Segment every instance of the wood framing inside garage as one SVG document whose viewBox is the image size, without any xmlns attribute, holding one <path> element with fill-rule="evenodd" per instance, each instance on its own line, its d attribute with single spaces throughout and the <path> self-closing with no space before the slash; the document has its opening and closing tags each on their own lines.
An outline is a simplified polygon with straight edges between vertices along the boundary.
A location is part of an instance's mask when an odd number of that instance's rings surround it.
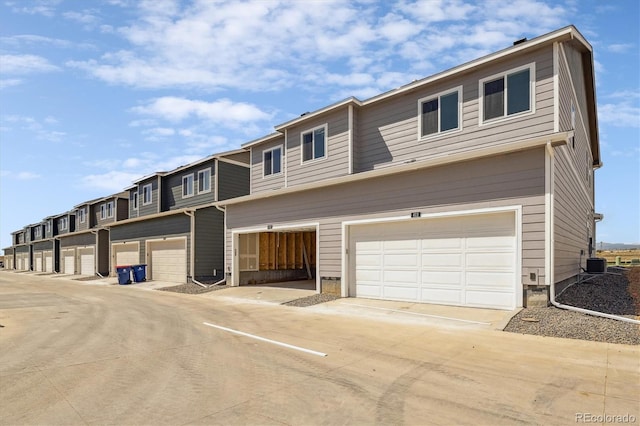
<svg viewBox="0 0 640 426">
<path fill-rule="evenodd" d="M 317 255 L 317 230 L 299 229 L 280 230 L 245 233 L 238 235 L 238 261 L 239 285 L 274 283 L 289 281 L 316 279 Z"/>
</svg>

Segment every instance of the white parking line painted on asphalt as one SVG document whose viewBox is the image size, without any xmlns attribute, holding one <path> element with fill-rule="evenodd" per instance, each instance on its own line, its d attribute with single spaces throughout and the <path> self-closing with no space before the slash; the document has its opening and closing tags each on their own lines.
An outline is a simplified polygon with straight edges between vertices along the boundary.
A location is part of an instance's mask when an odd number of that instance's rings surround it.
<svg viewBox="0 0 640 426">
<path fill-rule="evenodd" d="M 435 315 L 419 313 L 412 312 L 408 311 L 377 307 L 349 303 L 344 305 L 361 307 L 365 308 L 381 310 L 413 315 L 428 317 L 448 320 L 455 321 L 484 325 L 490 325 L 491 323 L 460 319 Z"/>
<path fill-rule="evenodd" d="M 208 326 L 229 332 L 258 340 L 265 342 L 292 349 L 307 353 L 318 356 L 325 357 L 327 356 L 327 354 L 320 352 L 300 347 L 277 341 L 261 337 L 243 332 L 205 322 L 202 323 Z"/>
</svg>

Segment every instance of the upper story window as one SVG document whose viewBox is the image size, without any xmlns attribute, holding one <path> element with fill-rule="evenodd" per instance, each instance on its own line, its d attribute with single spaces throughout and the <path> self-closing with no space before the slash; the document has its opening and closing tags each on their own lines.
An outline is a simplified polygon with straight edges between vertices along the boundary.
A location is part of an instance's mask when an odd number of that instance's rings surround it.
<svg viewBox="0 0 640 426">
<path fill-rule="evenodd" d="M 301 133 L 302 155 L 302 162 L 326 157 L 327 124 L 322 126 L 318 127 Z"/>
<path fill-rule="evenodd" d="M 51 229 L 51 224 L 48 220 L 45 224 L 45 231 L 48 235 L 50 233 Z"/>
<path fill-rule="evenodd" d="M 189 175 L 183 176 L 182 185 L 182 196 L 183 198 L 192 197 L 194 194 L 194 176 L 195 175 L 191 174 Z"/>
<path fill-rule="evenodd" d="M 211 191 L 211 169 L 207 168 L 199 171 L 198 174 L 198 193 L 207 193 Z"/>
<path fill-rule="evenodd" d="M 77 216 L 80 223 L 85 223 L 86 212 L 87 211 L 83 208 L 77 210 Z"/>
<path fill-rule="evenodd" d="M 263 176 L 268 176 L 273 175 L 280 174 L 282 170 L 282 147 L 281 146 L 263 151 Z"/>
<path fill-rule="evenodd" d="M 139 192 L 135 191 L 131 193 L 131 203 L 133 211 L 138 209 L 138 193 Z"/>
<path fill-rule="evenodd" d="M 534 84 L 535 67 L 533 63 L 528 65 L 518 68 L 480 80 L 480 89 L 481 98 L 480 102 L 481 114 L 481 121 L 485 122 L 528 112 L 533 112 Z"/>
<path fill-rule="evenodd" d="M 418 103 L 420 119 L 420 137 L 422 138 L 447 132 L 455 131 L 461 129 L 461 123 L 460 116 L 462 96 L 462 85 L 452 90 L 440 93 L 436 95 L 420 99 Z"/>
<path fill-rule="evenodd" d="M 67 230 L 68 226 L 68 218 L 66 217 L 62 217 L 59 221 L 59 227 L 60 231 L 63 231 Z"/>
<path fill-rule="evenodd" d="M 152 184 L 148 184 L 142 187 L 142 206 L 147 205 L 152 203 Z"/>
<path fill-rule="evenodd" d="M 41 238 L 42 236 L 42 230 L 41 226 L 39 226 L 34 229 L 34 238 Z"/>
<path fill-rule="evenodd" d="M 112 218 L 114 214 L 114 203 L 115 202 L 111 201 L 109 202 L 101 205 L 100 207 L 101 215 L 101 219 Z"/>
</svg>

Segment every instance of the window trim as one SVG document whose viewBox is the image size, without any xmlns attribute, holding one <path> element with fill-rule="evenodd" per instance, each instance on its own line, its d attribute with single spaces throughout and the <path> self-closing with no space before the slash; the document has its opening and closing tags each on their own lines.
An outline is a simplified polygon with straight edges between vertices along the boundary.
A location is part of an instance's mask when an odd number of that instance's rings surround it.
<svg viewBox="0 0 640 426">
<path fill-rule="evenodd" d="M 260 243 L 260 232 L 254 232 L 252 233 L 240 234 L 238 238 L 238 244 L 239 242 L 238 251 L 238 265 L 239 271 L 259 271 L 260 249 L 259 251 Z M 252 253 L 242 253 L 241 249 L 243 245 L 242 239 L 247 240 L 249 235 L 255 235 L 255 247 L 252 247 Z M 242 259 L 248 260 L 252 259 L 256 262 L 254 268 L 246 267 L 248 268 L 242 268 Z M 248 240 L 243 242 L 248 245 Z"/>
<path fill-rule="evenodd" d="M 103 220 L 107 218 L 106 203 L 104 203 L 100 205 L 100 219 Z"/>
<path fill-rule="evenodd" d="M 115 205 L 114 201 L 110 201 L 106 203 L 107 213 L 107 218 L 113 218 L 114 216 Z"/>
<path fill-rule="evenodd" d="M 324 160 L 328 158 L 328 123 L 317 126 L 313 128 L 307 129 L 300 132 L 300 154 L 301 164 L 307 164 Z M 318 157 L 313 156 L 313 158 L 304 161 L 304 149 L 303 145 L 304 139 L 304 135 L 310 133 L 313 135 L 317 129 L 324 129 L 325 138 L 324 139 L 324 156 Z M 313 154 L 315 154 L 315 141 L 312 141 Z"/>
<path fill-rule="evenodd" d="M 147 184 L 142 187 L 143 199 L 142 205 L 144 206 L 149 205 L 153 203 L 153 194 L 152 189 L 153 191 L 153 185 L 151 184 Z M 149 199 L 149 201 L 145 201 L 145 191 L 148 187 Z"/>
<path fill-rule="evenodd" d="M 479 126 L 489 125 L 533 114 L 535 113 L 536 99 L 536 72 L 535 61 L 527 64 L 494 74 L 486 77 L 479 80 L 478 87 L 478 118 Z M 529 69 L 529 109 L 524 111 L 519 112 L 512 114 L 507 114 L 508 104 L 507 105 L 508 95 L 507 77 L 511 75 L 525 70 Z M 484 120 L 484 83 L 496 80 L 503 77 L 505 86 L 503 96 L 504 104 L 504 115 L 486 120 Z"/>
<path fill-rule="evenodd" d="M 133 191 L 131 194 L 132 209 L 135 211 L 137 211 L 139 206 L 139 192 L 137 191 Z"/>
<path fill-rule="evenodd" d="M 266 179 L 279 176 L 283 174 L 284 154 L 283 156 L 284 150 L 284 146 L 282 144 L 266 149 L 262 150 L 262 179 Z M 265 154 L 276 150 L 280 148 L 280 171 L 277 173 L 265 174 Z M 272 164 L 272 171 L 273 169 L 273 162 Z M 310 159 L 306 161 L 311 161 Z M 273 155 L 272 158 L 273 160 Z"/>
<path fill-rule="evenodd" d="M 441 136 L 457 133 L 463 131 L 463 122 L 462 118 L 463 104 L 463 86 L 459 85 L 443 91 L 418 99 L 418 140 L 425 140 L 435 138 Z M 458 95 L 458 107 L 457 111 L 458 115 L 458 124 L 457 128 L 447 130 L 443 131 L 439 130 L 433 134 L 423 135 L 422 105 L 426 102 L 433 100 L 437 98 L 439 103 L 438 112 L 438 128 L 440 129 L 441 121 L 440 123 L 441 111 L 440 107 L 441 103 L 440 98 L 444 96 L 449 95 L 456 92 Z"/>
<path fill-rule="evenodd" d="M 68 219 L 67 217 L 63 217 L 59 219 L 59 230 L 62 231 L 66 231 L 68 227 Z"/>
<path fill-rule="evenodd" d="M 193 197 L 195 194 L 195 176 L 194 172 L 189 174 L 185 175 L 182 176 L 182 199 L 189 198 Z M 185 187 L 185 181 L 189 181 L 190 179 L 190 193 L 185 194 L 185 188 L 189 190 L 189 186 Z"/>
<path fill-rule="evenodd" d="M 197 173 L 197 178 L 198 184 L 196 188 L 198 194 L 210 193 L 212 185 L 211 184 L 211 178 L 212 174 L 211 171 L 211 167 L 210 167 L 199 170 Z M 201 191 L 200 188 L 201 175 L 202 175 L 207 172 L 208 172 L 209 175 L 208 180 L 208 184 L 209 188 Z"/>
</svg>

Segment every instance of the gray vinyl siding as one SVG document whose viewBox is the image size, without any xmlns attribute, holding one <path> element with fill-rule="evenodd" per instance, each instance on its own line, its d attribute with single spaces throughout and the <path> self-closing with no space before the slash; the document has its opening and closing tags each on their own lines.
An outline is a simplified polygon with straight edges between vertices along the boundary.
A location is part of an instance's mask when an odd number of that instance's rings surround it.
<svg viewBox="0 0 640 426">
<path fill-rule="evenodd" d="M 54 235 L 54 221 L 51 219 L 49 219 L 44 222 L 45 225 L 43 229 L 43 234 L 45 238 L 52 238 Z M 46 225 L 47 221 L 50 225 L 49 226 L 49 230 L 47 231 Z"/>
<path fill-rule="evenodd" d="M 142 205 L 141 204 L 141 193 L 139 193 L 140 186 L 136 186 L 135 188 L 129 190 L 128 216 L 128 218 L 135 218 L 139 216 L 139 206 L 138 208 L 134 208 L 134 202 L 133 200 L 134 194 L 138 194 L 138 206 Z"/>
<path fill-rule="evenodd" d="M 213 207 L 197 210 L 195 214 L 195 228 L 194 243 L 195 247 L 194 256 L 194 276 L 198 279 L 213 279 L 217 281 L 224 277 L 224 213 Z"/>
<path fill-rule="evenodd" d="M 518 205 L 522 205 L 522 268 L 539 268 L 540 274 L 544 278 L 545 202 L 545 172 L 544 149 L 531 150 L 382 177 L 256 200 L 227 207 L 227 238 L 226 264 L 231 266 L 231 231 L 237 228 L 272 225 L 293 225 L 297 223 L 320 222 L 319 246 L 319 275 L 324 276 L 341 276 L 342 222 L 346 221 L 384 217 L 408 215 L 414 211 L 420 211 L 424 214 L 449 211 Z"/>
<path fill-rule="evenodd" d="M 57 236 L 58 235 L 64 235 L 75 231 L 75 219 L 74 221 L 75 216 L 73 215 L 67 215 L 67 228 L 63 230 L 61 230 L 61 226 L 60 225 L 63 218 L 63 216 L 59 217 L 55 219 L 56 223 Z"/>
<path fill-rule="evenodd" d="M 17 246 L 19 247 L 15 247 L 15 252 L 16 254 L 27 253 L 30 251 L 29 246 Z"/>
<path fill-rule="evenodd" d="M 284 162 L 286 157 L 284 135 L 278 139 L 252 147 L 251 152 L 251 194 L 263 191 L 268 191 L 285 187 L 285 166 Z M 273 175 L 265 176 L 263 171 L 264 151 L 271 149 L 278 146 L 282 146 L 282 169 L 281 173 Z"/>
<path fill-rule="evenodd" d="M 158 177 L 154 177 L 142 182 L 138 184 L 139 197 L 138 202 L 139 200 L 138 217 L 149 215 L 156 214 L 160 212 L 158 206 L 159 198 Z M 149 184 L 153 185 L 152 186 L 152 199 L 150 204 L 143 205 L 143 187 Z"/>
<path fill-rule="evenodd" d="M 98 230 L 97 249 L 97 272 L 102 275 L 107 277 L 109 274 L 109 261 L 110 257 L 109 238 L 109 231 L 105 230 Z"/>
<path fill-rule="evenodd" d="M 95 223 L 95 219 L 92 216 L 93 209 L 88 205 L 83 206 L 76 209 L 76 219 L 77 217 L 76 230 L 81 231 L 90 229 L 93 225 L 91 224 Z M 83 224 L 79 218 L 78 211 L 84 209 L 85 211 L 85 220 Z"/>
<path fill-rule="evenodd" d="M 53 248 L 53 241 L 42 241 L 33 244 L 33 252 L 37 251 L 52 250 Z"/>
<path fill-rule="evenodd" d="M 144 263 L 148 263 L 146 248 L 146 240 L 156 240 L 160 238 L 169 238 L 186 236 L 187 254 L 187 272 L 190 276 L 190 262 L 191 240 L 189 237 L 190 233 L 190 218 L 184 214 L 178 214 L 159 218 L 110 227 L 110 243 L 127 242 L 139 242 L 140 258 Z M 116 265 L 111 265 L 112 270 Z"/>
<path fill-rule="evenodd" d="M 167 211 L 211 203 L 215 201 L 215 176 L 216 170 L 215 165 L 215 161 L 212 160 L 164 177 L 162 179 L 163 191 L 162 204 L 162 211 Z M 211 173 L 210 178 L 210 191 L 205 193 L 198 194 L 198 172 L 205 169 L 210 169 Z M 193 174 L 194 182 L 194 195 L 183 199 L 183 177 Z"/>
<path fill-rule="evenodd" d="M 218 199 L 219 201 L 237 197 L 250 194 L 250 167 L 247 167 L 229 163 L 220 160 L 218 163 L 219 172 L 218 181 Z"/>
<path fill-rule="evenodd" d="M 60 238 L 60 244 L 62 248 L 74 247 L 79 246 L 95 245 L 96 239 L 96 235 L 90 232 L 86 232 L 88 233 L 84 233 L 76 235 L 71 235 L 67 237 Z"/>
<path fill-rule="evenodd" d="M 559 51 L 559 122 L 561 130 L 574 130 L 574 142 L 555 149 L 554 188 L 554 281 L 559 282 L 577 275 L 580 271 L 580 267 L 586 267 L 585 260 L 589 255 L 589 238 L 594 236 L 593 221 L 593 181 L 590 177 L 589 170 L 593 161 L 591 156 L 589 135 L 585 130 L 588 121 L 582 60 L 579 52 L 566 42 Z M 575 105 L 575 129 L 571 125 L 571 102 Z"/>
<path fill-rule="evenodd" d="M 324 179 L 348 175 L 349 171 L 349 157 L 348 153 L 349 147 L 348 106 L 335 110 L 293 126 L 287 129 L 286 152 L 286 172 L 287 186 L 291 187 Z M 325 157 L 302 162 L 301 134 L 327 123 L 326 146 Z"/>
<path fill-rule="evenodd" d="M 508 59 L 495 62 L 478 70 L 455 76 L 435 84 L 428 85 L 406 94 L 396 96 L 361 108 L 357 115 L 358 119 L 356 127 L 354 172 L 361 172 L 413 160 L 446 154 L 452 154 L 534 137 L 553 132 L 554 115 L 553 80 L 553 59 L 552 48 L 548 46 L 526 54 L 512 55 Z M 479 81 L 484 78 L 522 66 L 535 62 L 535 113 L 511 118 L 499 122 L 479 125 Z M 456 133 L 420 140 L 419 135 L 419 127 L 418 100 L 430 96 L 453 89 L 462 84 L 462 131 Z"/>
</svg>

